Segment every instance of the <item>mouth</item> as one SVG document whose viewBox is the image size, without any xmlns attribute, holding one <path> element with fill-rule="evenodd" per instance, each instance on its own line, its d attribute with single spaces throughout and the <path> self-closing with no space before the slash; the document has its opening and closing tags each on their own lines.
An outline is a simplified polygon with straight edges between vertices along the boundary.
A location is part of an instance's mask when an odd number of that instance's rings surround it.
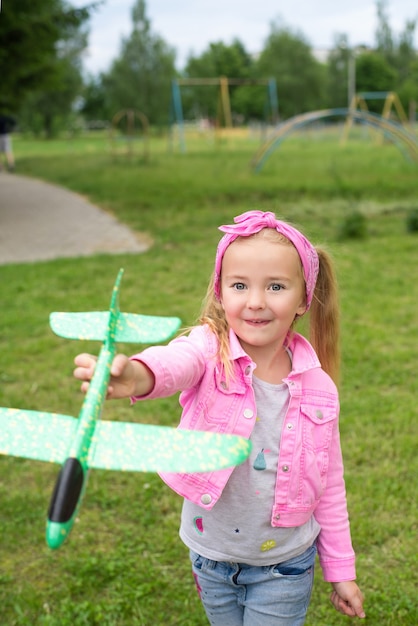
<svg viewBox="0 0 418 626">
<path fill-rule="evenodd" d="M 269 320 L 259 319 L 246 319 L 248 320 L 244 320 L 246 324 L 253 326 L 258 326 L 256 327 L 264 326 L 268 324 L 269 324 Z"/>
</svg>

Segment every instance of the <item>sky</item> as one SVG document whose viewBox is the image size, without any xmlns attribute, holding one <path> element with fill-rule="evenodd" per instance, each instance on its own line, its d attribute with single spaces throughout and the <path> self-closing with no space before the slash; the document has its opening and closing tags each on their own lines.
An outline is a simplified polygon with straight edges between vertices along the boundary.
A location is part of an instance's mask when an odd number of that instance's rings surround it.
<svg viewBox="0 0 418 626">
<path fill-rule="evenodd" d="M 249 53 L 256 54 L 262 49 L 271 29 L 272 22 L 303 34 L 314 49 L 332 49 L 336 34 L 347 33 L 350 47 L 362 44 L 374 46 L 377 21 L 375 0 L 258 0 L 146 0 L 146 7 L 152 33 L 161 36 L 165 42 L 176 50 L 176 66 L 179 71 L 183 69 L 190 54 L 197 56 L 204 52 L 211 42 L 222 42 L 228 45 L 237 37 Z M 84 67 L 87 72 L 95 75 L 108 69 L 112 61 L 119 55 L 122 37 L 129 37 L 132 30 L 131 11 L 135 0 L 104 0 L 103 4 L 93 14 L 90 24 L 89 46 L 84 59 Z M 392 31 L 396 37 L 404 29 L 406 21 L 418 18 L 418 0 L 387 0 L 386 11 Z M 87 0 L 71 0 L 74 7 L 88 4 Z M 418 50 L 418 33 L 415 32 L 415 45 Z"/>
</svg>

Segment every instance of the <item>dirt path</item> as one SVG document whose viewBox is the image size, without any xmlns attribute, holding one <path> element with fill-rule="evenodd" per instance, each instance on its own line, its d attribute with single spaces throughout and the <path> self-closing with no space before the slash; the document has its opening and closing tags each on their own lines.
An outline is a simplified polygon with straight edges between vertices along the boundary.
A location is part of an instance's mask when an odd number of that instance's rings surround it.
<svg viewBox="0 0 418 626">
<path fill-rule="evenodd" d="M 55 185 L 19 175 L 0 172 L 0 265 L 15 263 L 24 263 L 66 257 L 88 256 L 98 253 L 116 254 L 121 253 L 141 253 L 149 248 L 150 242 L 119 222 L 109 214 L 85 200 L 82 196 Z"/>
</svg>

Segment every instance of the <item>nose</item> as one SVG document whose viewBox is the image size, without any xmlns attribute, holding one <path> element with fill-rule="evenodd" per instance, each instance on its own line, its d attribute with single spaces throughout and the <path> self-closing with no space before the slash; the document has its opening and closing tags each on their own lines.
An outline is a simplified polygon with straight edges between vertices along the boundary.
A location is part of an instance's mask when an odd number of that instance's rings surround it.
<svg viewBox="0 0 418 626">
<path fill-rule="evenodd" d="M 265 303 L 264 290 L 258 289 L 248 289 L 247 304 L 247 308 L 252 310 L 263 309 L 265 308 Z"/>
</svg>

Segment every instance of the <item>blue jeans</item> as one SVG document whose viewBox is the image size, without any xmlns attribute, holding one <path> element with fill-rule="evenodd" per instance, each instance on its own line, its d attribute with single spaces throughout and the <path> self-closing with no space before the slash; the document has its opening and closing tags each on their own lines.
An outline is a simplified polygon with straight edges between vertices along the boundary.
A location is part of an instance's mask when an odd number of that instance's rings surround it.
<svg viewBox="0 0 418 626">
<path fill-rule="evenodd" d="M 316 548 L 314 544 L 301 555 L 278 564 L 269 566 L 252 566 L 240 563 L 218 562 L 203 557 L 192 551 L 190 553 L 196 585 L 211 626 L 300 626 L 304 624 L 312 590 Z"/>
</svg>

